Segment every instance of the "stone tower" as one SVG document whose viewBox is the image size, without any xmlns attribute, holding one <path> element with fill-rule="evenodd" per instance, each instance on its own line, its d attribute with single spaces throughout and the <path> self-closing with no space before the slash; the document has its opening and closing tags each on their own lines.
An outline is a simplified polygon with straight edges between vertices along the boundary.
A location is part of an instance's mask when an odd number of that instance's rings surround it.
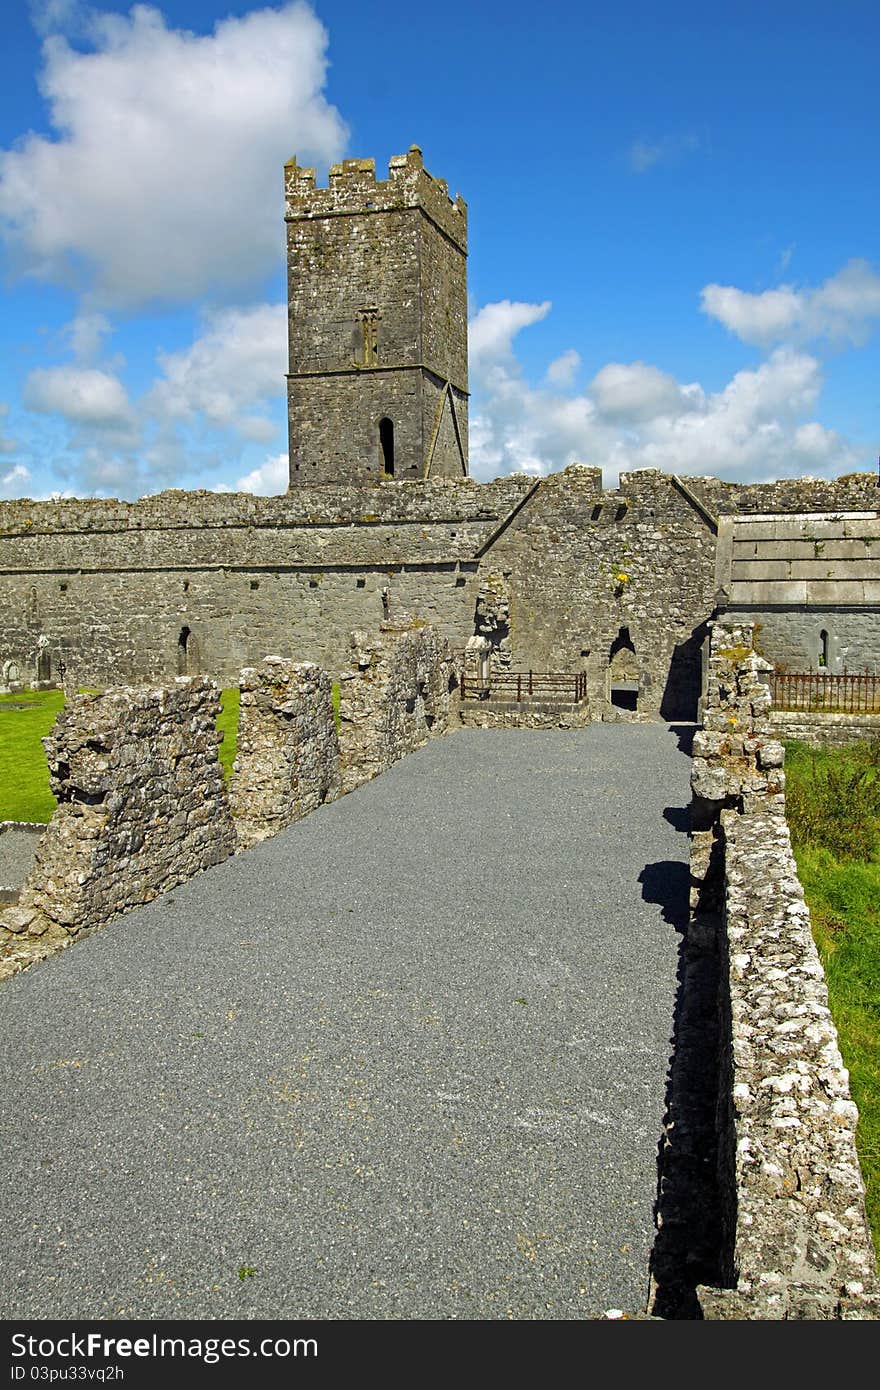
<svg viewBox="0 0 880 1390">
<path fill-rule="evenodd" d="M 330 168 L 328 188 L 316 188 L 314 169 L 300 168 L 294 158 L 285 169 L 289 312 L 289 415 L 290 483 L 363 483 L 467 476 L 467 385 L 466 204 L 424 169 L 421 153 L 414 145 L 406 155 L 392 157 L 387 181 L 376 181 L 374 160 L 349 159 Z"/>
</svg>

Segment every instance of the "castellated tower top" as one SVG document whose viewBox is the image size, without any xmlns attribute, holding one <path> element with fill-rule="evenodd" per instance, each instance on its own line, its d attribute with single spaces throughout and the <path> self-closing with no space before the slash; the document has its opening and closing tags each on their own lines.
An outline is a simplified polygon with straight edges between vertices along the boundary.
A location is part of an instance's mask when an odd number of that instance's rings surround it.
<svg viewBox="0 0 880 1390">
<path fill-rule="evenodd" d="M 461 197 L 450 198 L 446 182 L 431 176 L 424 168 L 421 151 L 415 146 L 390 160 L 388 180 L 376 180 L 374 159 L 347 159 L 331 168 L 327 188 L 316 187 L 315 171 L 292 160 L 285 166 L 285 211 L 288 263 L 289 335 L 288 395 L 290 484 L 396 483 L 467 477 L 467 208 Z"/>
<path fill-rule="evenodd" d="M 374 159 L 346 159 L 330 167 L 328 187 L 317 188 L 315 168 L 299 166 L 295 156 L 285 166 L 286 221 L 374 211 L 379 212 L 418 207 L 465 253 L 467 246 L 467 205 L 459 195 L 451 199 L 445 180 L 435 178 L 425 169 L 420 148 L 413 144 L 406 154 L 393 156 L 389 162 L 389 179 L 376 180 Z"/>
</svg>

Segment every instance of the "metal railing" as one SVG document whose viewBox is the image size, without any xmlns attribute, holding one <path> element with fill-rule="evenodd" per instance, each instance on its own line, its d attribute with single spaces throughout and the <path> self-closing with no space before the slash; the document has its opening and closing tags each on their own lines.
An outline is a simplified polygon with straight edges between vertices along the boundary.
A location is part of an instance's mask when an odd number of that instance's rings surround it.
<svg viewBox="0 0 880 1390">
<path fill-rule="evenodd" d="M 819 713 L 880 713 L 880 675 L 864 673 L 798 673 L 777 671 L 770 674 L 769 681 L 774 708 L 779 710 L 808 711 Z"/>
<path fill-rule="evenodd" d="M 488 685 L 462 676 L 460 690 L 461 700 L 486 698 L 511 702 L 539 701 L 557 703 L 579 703 L 587 699 L 586 673 L 557 673 L 535 672 L 530 670 L 525 672 L 494 672 L 489 678 Z"/>
</svg>

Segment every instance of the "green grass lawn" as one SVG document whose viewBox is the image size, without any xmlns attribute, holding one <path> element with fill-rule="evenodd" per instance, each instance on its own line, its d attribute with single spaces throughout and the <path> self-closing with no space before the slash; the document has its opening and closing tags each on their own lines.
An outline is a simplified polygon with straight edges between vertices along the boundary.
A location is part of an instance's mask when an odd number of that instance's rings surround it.
<svg viewBox="0 0 880 1390">
<path fill-rule="evenodd" d="M 16 695 L 0 696 L 0 820 L 49 822 L 56 803 L 49 790 L 48 771 L 41 739 L 50 732 L 64 699 L 62 691 L 28 691 Z M 19 703 L 30 707 L 19 709 L 14 708 Z"/>
<path fill-rule="evenodd" d="M 58 713 L 64 705 L 62 691 L 25 691 L 20 694 L 0 697 L 0 820 L 16 820 L 46 823 L 51 817 L 56 805 L 49 788 L 48 771 L 41 739 L 50 732 Z M 225 738 L 219 748 L 219 757 L 228 781 L 236 751 L 239 707 L 239 690 L 235 688 L 222 692 L 221 711 L 217 723 Z M 23 709 L 15 709 L 16 704 L 31 706 Z"/>
<path fill-rule="evenodd" d="M 838 1031 L 842 1057 L 850 1073 L 851 1092 L 860 1112 L 856 1144 L 867 1190 L 867 1210 L 876 1249 L 880 1257 L 880 746 L 871 743 L 849 749 L 813 751 L 803 744 L 787 743 L 787 799 L 794 851 L 828 985 L 830 1006 Z"/>
</svg>

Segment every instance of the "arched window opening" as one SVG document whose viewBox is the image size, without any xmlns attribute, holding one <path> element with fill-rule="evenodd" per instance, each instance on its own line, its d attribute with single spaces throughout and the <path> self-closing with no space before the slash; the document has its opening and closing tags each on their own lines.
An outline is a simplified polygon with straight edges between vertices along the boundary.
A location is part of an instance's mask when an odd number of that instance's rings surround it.
<svg viewBox="0 0 880 1390">
<path fill-rule="evenodd" d="M 820 650 L 818 658 L 819 667 L 823 669 L 827 669 L 829 665 L 829 635 L 827 631 L 823 629 L 820 633 Z"/>
<path fill-rule="evenodd" d="M 379 433 L 380 455 L 383 473 L 387 477 L 393 477 L 395 470 L 394 445 L 394 428 L 392 420 L 384 416 L 379 423 Z"/>
<path fill-rule="evenodd" d="M 179 634 L 177 649 L 177 675 L 184 675 L 192 673 L 195 669 L 195 641 L 189 628 L 185 625 Z"/>
</svg>

